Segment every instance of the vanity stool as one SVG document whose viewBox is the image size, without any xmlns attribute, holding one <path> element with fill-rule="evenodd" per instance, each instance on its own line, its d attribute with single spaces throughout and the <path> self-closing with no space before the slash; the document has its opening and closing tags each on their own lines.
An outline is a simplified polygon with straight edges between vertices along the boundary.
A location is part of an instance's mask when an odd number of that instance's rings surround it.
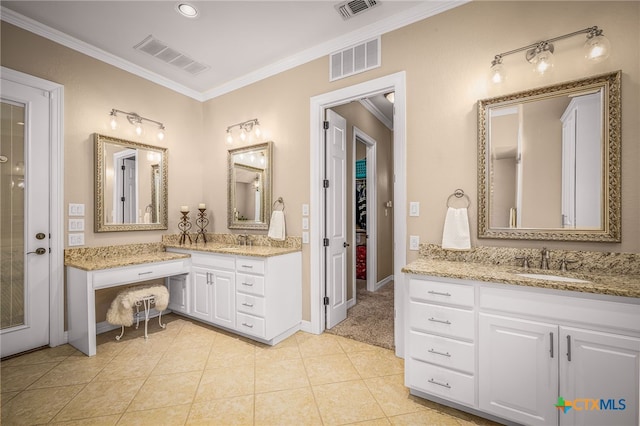
<svg viewBox="0 0 640 426">
<path fill-rule="evenodd" d="M 120 340 L 124 334 L 125 326 L 132 326 L 135 318 L 136 322 L 136 329 L 138 329 L 141 315 L 140 308 L 144 308 L 144 321 L 145 327 L 144 338 L 148 339 L 148 323 L 151 306 L 152 305 L 160 312 L 159 319 L 159 324 L 162 329 L 166 328 L 166 325 L 161 322 L 162 311 L 167 308 L 169 300 L 169 293 L 167 289 L 164 285 L 154 285 L 150 286 L 143 286 L 131 287 L 121 291 L 113 301 L 107 313 L 107 320 L 110 324 L 119 325 L 122 327 L 120 335 L 116 336 L 116 340 Z"/>
</svg>

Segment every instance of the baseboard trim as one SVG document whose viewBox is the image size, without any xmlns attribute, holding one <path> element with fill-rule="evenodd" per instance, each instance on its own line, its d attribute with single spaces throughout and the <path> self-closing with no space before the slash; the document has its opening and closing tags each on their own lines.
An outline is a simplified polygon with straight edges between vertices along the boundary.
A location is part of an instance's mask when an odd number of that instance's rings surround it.
<svg viewBox="0 0 640 426">
<path fill-rule="evenodd" d="M 375 291 L 377 291 L 384 286 L 390 282 L 394 281 L 394 277 L 395 276 L 391 275 L 376 283 L 375 287 Z"/>
<path fill-rule="evenodd" d="M 311 321 L 302 320 L 300 323 L 300 331 L 302 331 L 313 334 L 322 334 L 320 333 L 314 333 L 312 326 Z"/>
</svg>

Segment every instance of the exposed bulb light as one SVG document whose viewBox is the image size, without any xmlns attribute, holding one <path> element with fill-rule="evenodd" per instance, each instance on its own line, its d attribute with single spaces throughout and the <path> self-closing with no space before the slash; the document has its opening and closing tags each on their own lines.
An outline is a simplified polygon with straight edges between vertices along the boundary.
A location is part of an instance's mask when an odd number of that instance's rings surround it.
<svg viewBox="0 0 640 426">
<path fill-rule="evenodd" d="M 179 2 L 176 6 L 176 10 L 182 15 L 188 18 L 194 18 L 198 16 L 198 10 L 192 5 L 188 3 L 184 2 Z"/>
<path fill-rule="evenodd" d="M 232 144 L 233 142 L 233 137 L 230 130 L 227 130 L 226 141 L 227 144 Z"/>
<path fill-rule="evenodd" d="M 145 122 L 149 122 L 158 127 L 158 131 L 156 134 L 158 140 L 162 141 L 165 136 L 165 128 L 163 123 L 147 118 L 141 116 L 134 112 L 127 112 L 113 108 L 110 113 L 110 120 L 109 124 L 112 130 L 116 130 L 119 124 L 117 118 L 118 114 L 124 115 L 129 123 L 134 126 L 136 135 L 140 136 L 144 134 L 144 128 L 143 126 Z"/>
<path fill-rule="evenodd" d="M 245 141 L 247 137 L 246 132 L 243 127 L 243 129 L 242 129 L 240 134 L 240 138 L 243 142 Z"/>
<path fill-rule="evenodd" d="M 252 138 L 261 139 L 263 135 L 258 119 L 253 119 L 232 125 L 227 127 L 226 132 L 226 141 L 228 144 L 232 144 L 234 139 L 232 133 L 233 129 L 237 127 L 240 131 L 239 139 L 243 142 Z"/>
<path fill-rule="evenodd" d="M 162 141 L 163 140 L 165 136 L 164 131 L 164 126 L 161 126 L 158 131 L 157 136 L 158 140 Z"/>
<path fill-rule="evenodd" d="M 554 47 L 553 42 L 579 35 L 586 35 L 587 39 L 583 47 L 586 59 L 592 62 L 599 62 L 608 58 L 611 49 L 609 40 L 603 36 L 603 31 L 596 26 L 594 26 L 522 47 L 509 51 L 495 55 L 490 71 L 490 78 L 493 83 L 500 83 L 505 80 L 505 76 L 504 67 L 502 61 L 505 56 L 525 51 L 525 57 L 534 67 L 534 71 L 542 75 L 546 74 L 552 70 L 554 66 Z"/>
<path fill-rule="evenodd" d="M 142 125 L 141 123 L 137 123 L 135 129 L 135 131 L 138 136 L 142 135 L 143 131 Z"/>
<path fill-rule="evenodd" d="M 254 127 L 254 133 L 257 138 L 260 138 L 261 134 L 261 129 L 259 124 L 257 122 Z"/>
<path fill-rule="evenodd" d="M 117 121 L 116 114 L 113 110 L 110 114 L 111 117 L 110 122 L 110 126 L 112 130 L 114 130 L 116 129 L 118 124 Z"/>
</svg>

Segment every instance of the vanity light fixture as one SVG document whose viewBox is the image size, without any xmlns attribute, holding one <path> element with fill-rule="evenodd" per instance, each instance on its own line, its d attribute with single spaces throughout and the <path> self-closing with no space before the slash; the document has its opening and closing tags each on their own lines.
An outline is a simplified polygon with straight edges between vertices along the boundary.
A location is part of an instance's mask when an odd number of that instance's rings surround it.
<svg viewBox="0 0 640 426">
<path fill-rule="evenodd" d="M 165 127 L 164 127 L 163 123 L 150 119 L 141 116 L 134 112 L 127 112 L 120 110 L 116 109 L 112 109 L 110 113 L 110 126 L 113 131 L 118 127 L 118 123 L 117 116 L 119 114 L 124 115 L 129 123 L 135 127 L 135 132 L 139 137 L 144 132 L 143 125 L 145 121 L 155 124 L 158 128 L 157 138 L 162 141 L 164 138 Z"/>
<path fill-rule="evenodd" d="M 603 34 L 603 30 L 595 26 L 556 37 L 495 55 L 490 71 L 490 78 L 493 83 L 501 83 L 506 77 L 503 64 L 503 57 L 520 52 L 525 51 L 525 57 L 527 61 L 534 65 L 534 71 L 542 75 L 549 71 L 553 66 L 553 59 L 554 47 L 553 42 L 572 37 L 577 35 L 586 34 L 587 39 L 583 47 L 586 59 L 592 62 L 600 62 L 606 59 L 610 53 L 610 42 Z"/>
<path fill-rule="evenodd" d="M 240 139 L 244 142 L 247 138 L 249 134 L 253 132 L 256 138 L 260 138 L 262 134 L 259 122 L 257 118 L 232 125 L 227 127 L 226 132 L 226 140 L 227 144 L 232 144 L 234 140 L 232 135 L 232 131 L 236 126 L 240 131 Z"/>
</svg>

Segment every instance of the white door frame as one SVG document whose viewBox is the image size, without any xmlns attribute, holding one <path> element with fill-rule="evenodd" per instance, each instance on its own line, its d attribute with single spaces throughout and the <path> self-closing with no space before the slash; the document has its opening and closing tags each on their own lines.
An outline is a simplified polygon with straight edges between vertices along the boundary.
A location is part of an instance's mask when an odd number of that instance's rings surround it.
<svg viewBox="0 0 640 426">
<path fill-rule="evenodd" d="M 355 126 L 353 128 L 353 154 L 352 158 L 355 158 L 357 139 L 361 139 L 366 147 L 366 212 L 367 216 L 366 221 L 367 231 L 365 235 L 367 248 L 366 255 L 366 266 L 367 270 L 366 277 L 367 282 L 366 287 L 368 291 L 377 291 L 377 182 L 377 141 Z M 354 259 L 353 272 L 353 285 L 354 305 L 356 301 L 356 270 L 355 266 L 357 253 L 357 247 L 354 242 L 352 258 Z M 354 166 L 354 176 L 352 193 L 355 194 L 355 163 Z M 353 231 L 352 241 L 356 241 L 355 225 Z M 355 218 L 356 212 L 354 207 L 353 212 L 352 223 L 355 223 Z"/>
<path fill-rule="evenodd" d="M 308 331 L 318 334 L 324 332 L 325 316 L 323 303 L 324 273 L 324 248 L 322 244 L 322 225 L 325 221 L 322 199 L 322 182 L 324 166 L 323 144 L 324 136 L 323 122 L 325 109 L 379 93 L 391 91 L 395 91 L 394 138 L 394 276 L 395 295 L 394 299 L 395 319 L 394 333 L 395 337 L 396 356 L 404 357 L 404 320 L 403 315 L 404 285 L 400 278 L 402 274 L 401 269 L 406 263 L 406 73 L 403 71 L 352 86 L 315 96 L 310 99 L 310 211 L 312 219 L 310 225 L 310 299 L 311 317 Z"/>
<path fill-rule="evenodd" d="M 42 90 L 49 94 L 50 104 L 50 125 L 49 132 L 50 154 L 50 174 L 49 178 L 50 188 L 50 250 L 50 297 L 49 310 L 50 346 L 54 347 L 66 343 L 64 328 L 64 225 L 63 185 L 64 131 L 63 126 L 64 86 L 59 84 L 36 77 L 4 67 L 0 67 L 0 71 L 3 79 Z"/>
</svg>

